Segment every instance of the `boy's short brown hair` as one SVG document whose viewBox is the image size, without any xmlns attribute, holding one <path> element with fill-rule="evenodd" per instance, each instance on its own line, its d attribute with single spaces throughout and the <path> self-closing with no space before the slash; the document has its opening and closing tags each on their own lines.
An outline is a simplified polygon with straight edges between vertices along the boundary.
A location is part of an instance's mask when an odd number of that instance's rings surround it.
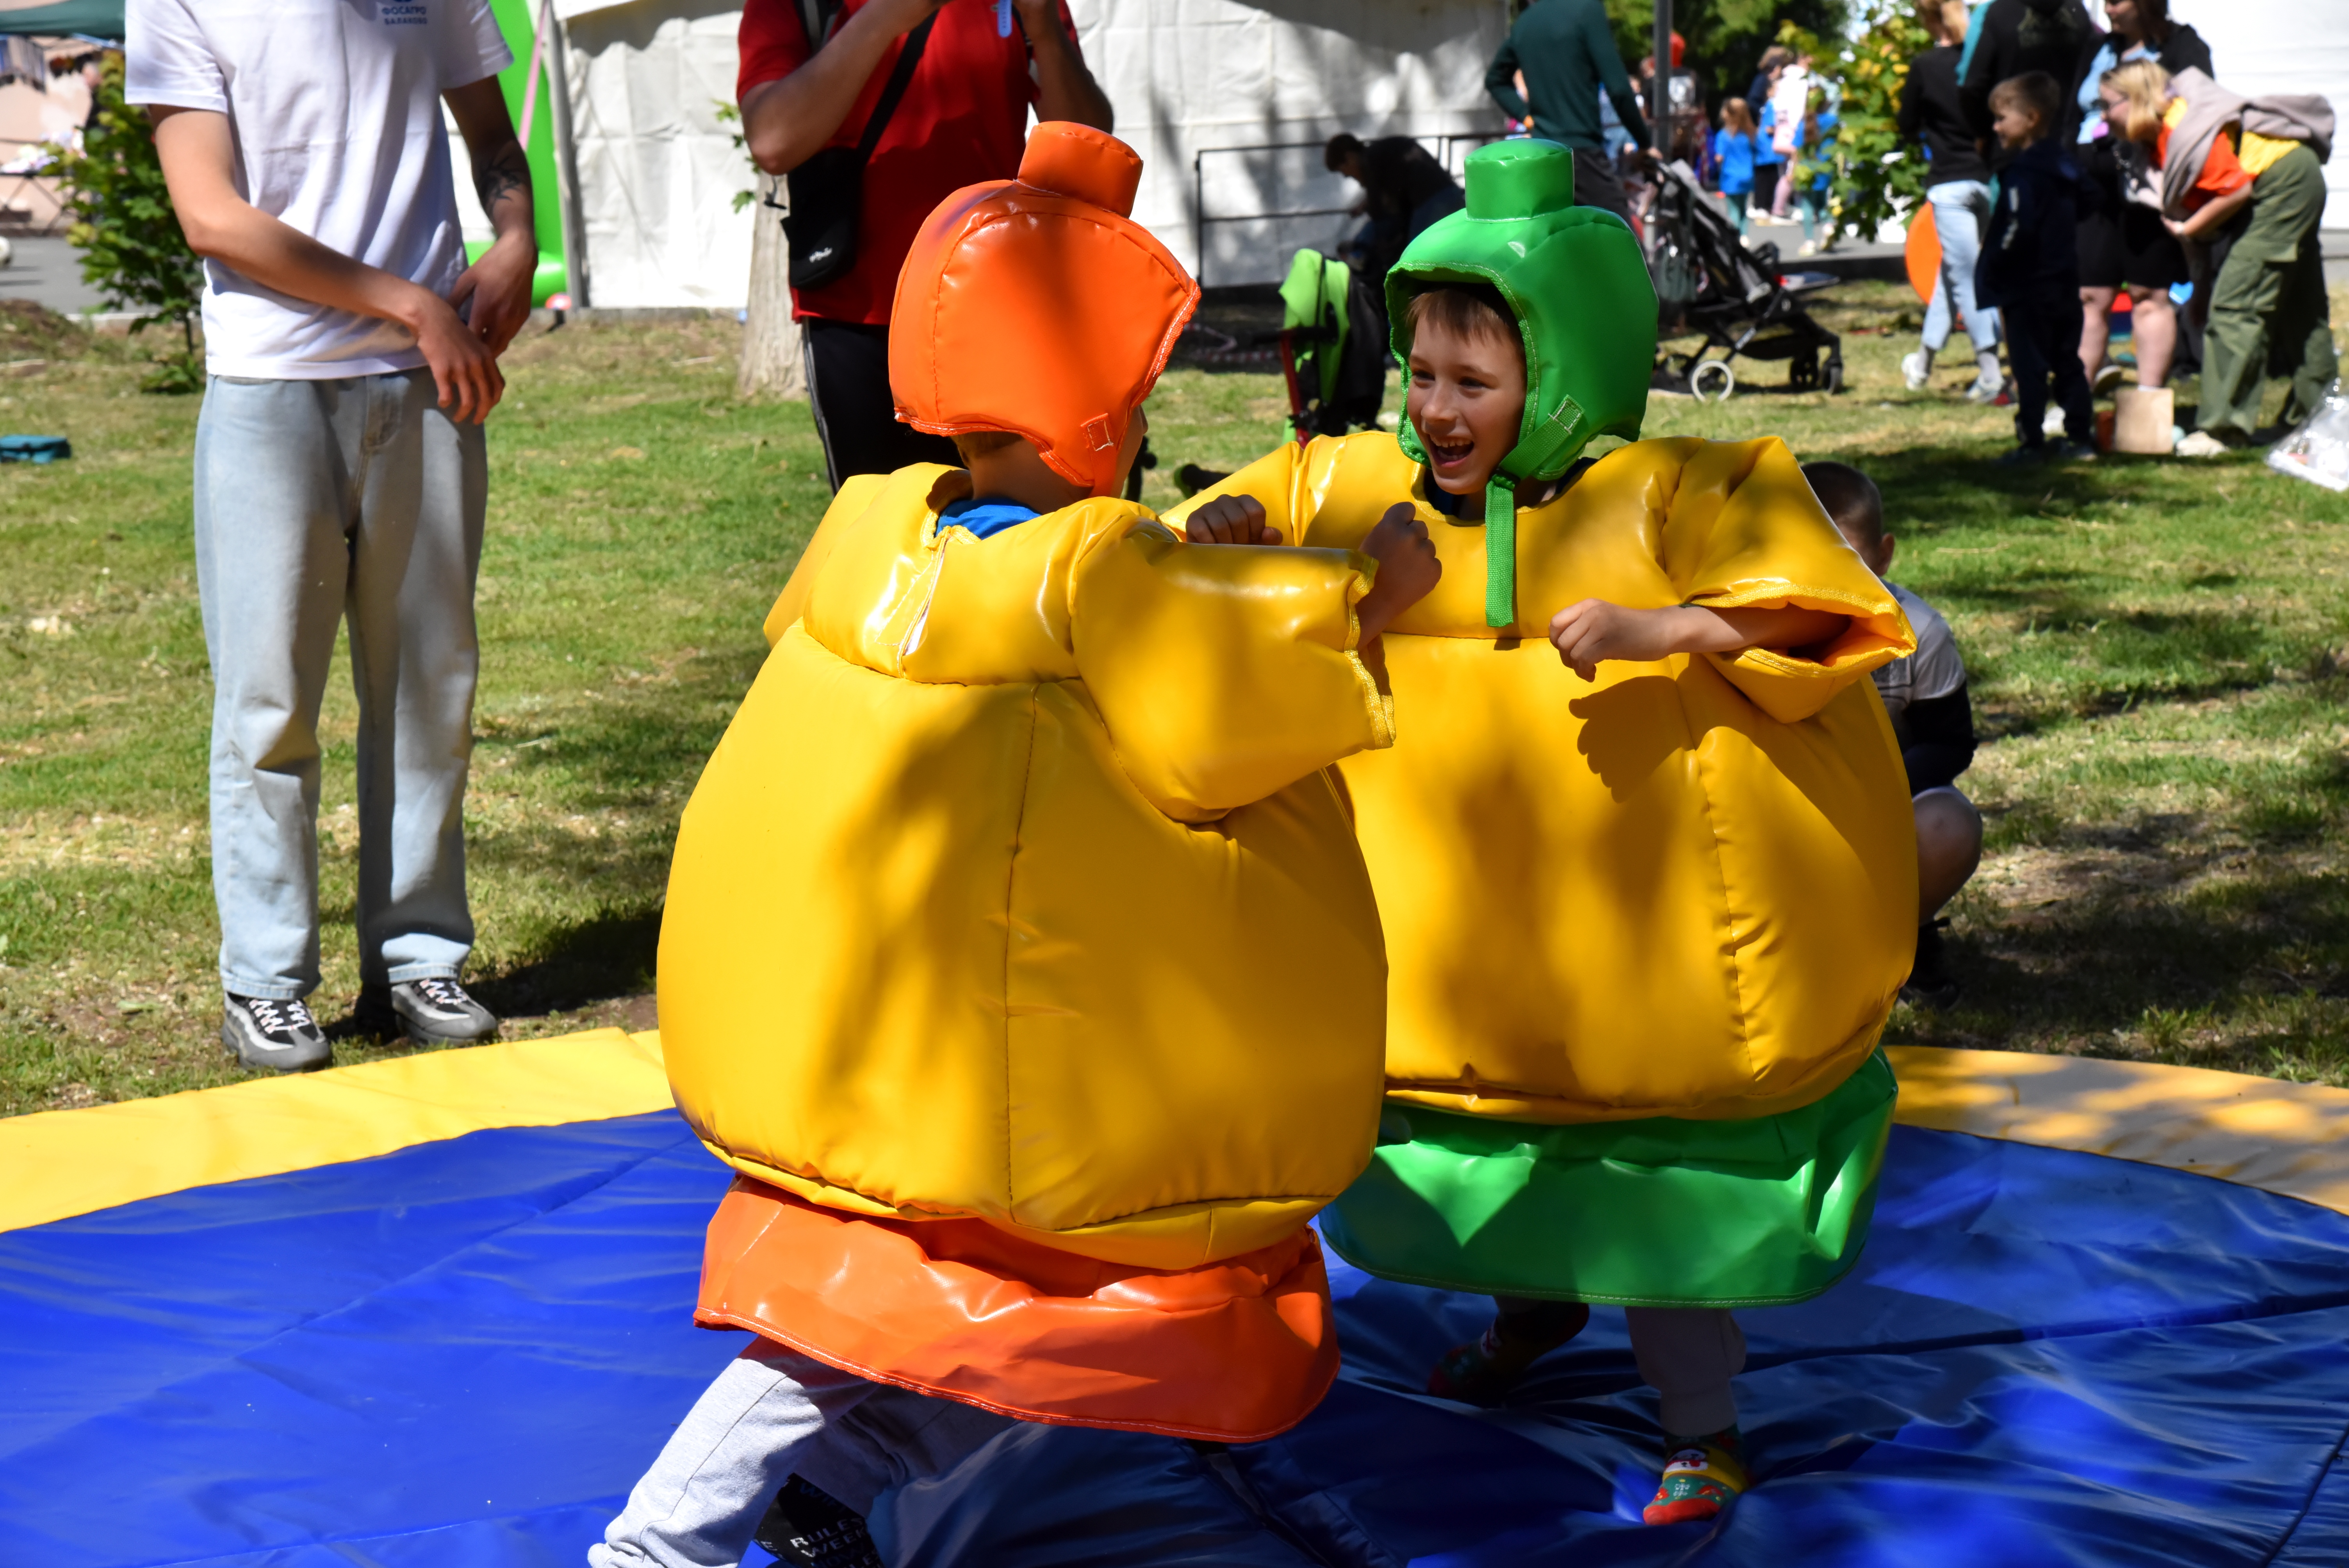
<svg viewBox="0 0 2349 1568">
<path fill-rule="evenodd" d="M 1496 288 L 1488 284 L 1440 283 L 1423 289 L 1412 296 L 1403 312 L 1407 333 L 1413 342 L 1423 326 L 1464 338 L 1493 336 L 1523 353 L 1522 338 L 1514 315 Z"/>
<path fill-rule="evenodd" d="M 1001 449 L 1023 438 L 1009 431 L 987 430 L 959 433 L 951 438 L 967 467 L 973 458 L 983 456 Z"/>
<path fill-rule="evenodd" d="M 2013 107 L 2025 110 L 2034 118 L 2039 139 L 2054 133 L 2060 112 L 2062 90 L 2053 77 L 2044 72 L 2032 71 L 2002 80 L 1992 88 L 1988 101 L 1993 112 Z"/>
<path fill-rule="evenodd" d="M 1881 544 L 1883 537 L 1883 506 L 1879 489 L 1864 472 L 1845 463 L 1821 460 L 1802 465 L 1802 471 L 1820 503 L 1841 532 L 1863 542 L 1871 552 Z"/>
</svg>

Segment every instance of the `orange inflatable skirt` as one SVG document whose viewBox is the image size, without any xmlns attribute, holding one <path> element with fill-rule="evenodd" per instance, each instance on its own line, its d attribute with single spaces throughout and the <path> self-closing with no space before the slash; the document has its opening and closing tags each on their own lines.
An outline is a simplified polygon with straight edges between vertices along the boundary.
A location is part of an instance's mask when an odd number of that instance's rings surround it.
<svg viewBox="0 0 2349 1568">
<path fill-rule="evenodd" d="M 709 1224 L 696 1320 L 705 1326 L 745 1328 L 857 1375 L 1032 1420 L 1138 1430 L 1228 1442 L 1260 1441 L 1289 1429 L 1315 1408 L 1335 1379 L 1340 1359 L 1325 1268 L 1317 1234 L 1308 1228 L 1277 1244 L 1192 1270 L 1159 1271 L 1098 1261 L 1013 1237 L 975 1218 L 912 1222 L 852 1215 L 740 1176 Z"/>
</svg>

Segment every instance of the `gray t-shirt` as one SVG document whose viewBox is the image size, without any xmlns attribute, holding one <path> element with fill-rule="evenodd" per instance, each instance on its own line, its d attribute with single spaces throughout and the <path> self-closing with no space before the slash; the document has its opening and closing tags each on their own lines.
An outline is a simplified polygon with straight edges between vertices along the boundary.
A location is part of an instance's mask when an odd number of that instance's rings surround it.
<svg viewBox="0 0 2349 1568">
<path fill-rule="evenodd" d="M 1967 675 L 1952 634 L 1942 615 L 1917 594 L 1893 583 L 1885 584 L 1905 613 L 1918 641 L 1918 652 L 1877 668 L 1872 674 L 1889 716 L 1898 728 L 1909 704 L 1950 696 L 1966 685 Z"/>
<path fill-rule="evenodd" d="M 211 110 L 227 116 L 234 139 L 236 191 L 256 208 L 333 250 L 446 295 L 466 265 L 440 94 L 493 75 L 512 61 L 486 0 L 129 0 L 126 16 L 127 99 L 136 104 Z M 322 379 L 412 369 L 424 363 L 413 335 L 404 325 L 283 295 L 209 260 L 202 309 L 208 367 L 213 375 L 269 379 Z"/>
</svg>

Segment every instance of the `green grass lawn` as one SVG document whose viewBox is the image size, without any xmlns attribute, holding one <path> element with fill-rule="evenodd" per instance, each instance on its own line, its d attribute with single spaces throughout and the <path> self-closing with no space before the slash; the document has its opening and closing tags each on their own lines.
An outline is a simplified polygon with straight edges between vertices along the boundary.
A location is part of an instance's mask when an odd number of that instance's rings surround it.
<svg viewBox="0 0 2349 1568">
<path fill-rule="evenodd" d="M 2013 441 L 2009 416 L 1961 403 L 1962 357 L 1924 394 L 1902 390 L 1896 361 L 1913 343 L 1914 300 L 1887 285 L 1847 285 L 1822 314 L 1846 335 L 1847 393 L 1789 395 L 1763 366 L 1725 406 L 1657 398 L 1649 433 L 1784 437 L 1802 455 L 1855 461 L 1883 485 L 1901 548 L 1896 575 L 1948 614 L 1967 655 L 1986 744 L 1962 783 L 1990 815 L 1991 853 L 1952 911 L 1952 954 L 1967 986 L 1951 1010 L 1896 1016 L 1893 1040 L 2136 1057 L 2349 1083 L 2349 501 L 2238 458 L 2200 465 L 2138 459 L 2020 471 L 1990 465 Z M 520 1036 L 610 1022 L 647 1025 L 662 889 L 677 813 L 765 650 L 759 624 L 828 499 L 804 405 L 737 400 L 730 323 L 534 333 L 509 356 L 510 396 L 491 423 L 492 490 L 480 603 L 484 653 L 469 820 L 478 990 Z M 220 1048 L 203 774 L 210 696 L 188 522 L 194 401 L 139 394 L 141 349 L 0 316 L 0 362 L 43 359 L 0 379 L 0 430 L 69 435 L 73 462 L 0 469 L 0 1111 L 77 1105 L 220 1082 L 238 1075 Z M 1278 376 L 1175 369 L 1154 398 L 1151 501 L 1167 505 L 1177 464 L 1233 468 L 1280 439 Z M 327 700 L 322 846 L 326 984 L 314 1004 L 332 1023 L 355 995 L 352 701 L 339 664 Z M 341 1061 L 387 1049 L 346 1038 Z"/>
</svg>

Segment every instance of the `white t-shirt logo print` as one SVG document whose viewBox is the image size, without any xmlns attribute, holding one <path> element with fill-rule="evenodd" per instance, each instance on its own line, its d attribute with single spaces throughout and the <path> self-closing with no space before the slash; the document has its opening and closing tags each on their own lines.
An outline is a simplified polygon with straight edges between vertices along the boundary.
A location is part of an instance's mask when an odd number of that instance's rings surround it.
<svg viewBox="0 0 2349 1568">
<path fill-rule="evenodd" d="M 254 206 L 336 251 L 446 295 L 465 266 L 440 94 L 493 75 L 513 60 L 485 0 L 127 0 L 127 96 L 132 103 L 214 111 L 228 116 L 235 136 L 237 189 Z M 208 368 L 212 375 L 261 379 L 326 379 L 418 369 L 424 359 L 406 327 L 278 294 L 217 263 L 207 263 L 203 315 Z"/>
</svg>

